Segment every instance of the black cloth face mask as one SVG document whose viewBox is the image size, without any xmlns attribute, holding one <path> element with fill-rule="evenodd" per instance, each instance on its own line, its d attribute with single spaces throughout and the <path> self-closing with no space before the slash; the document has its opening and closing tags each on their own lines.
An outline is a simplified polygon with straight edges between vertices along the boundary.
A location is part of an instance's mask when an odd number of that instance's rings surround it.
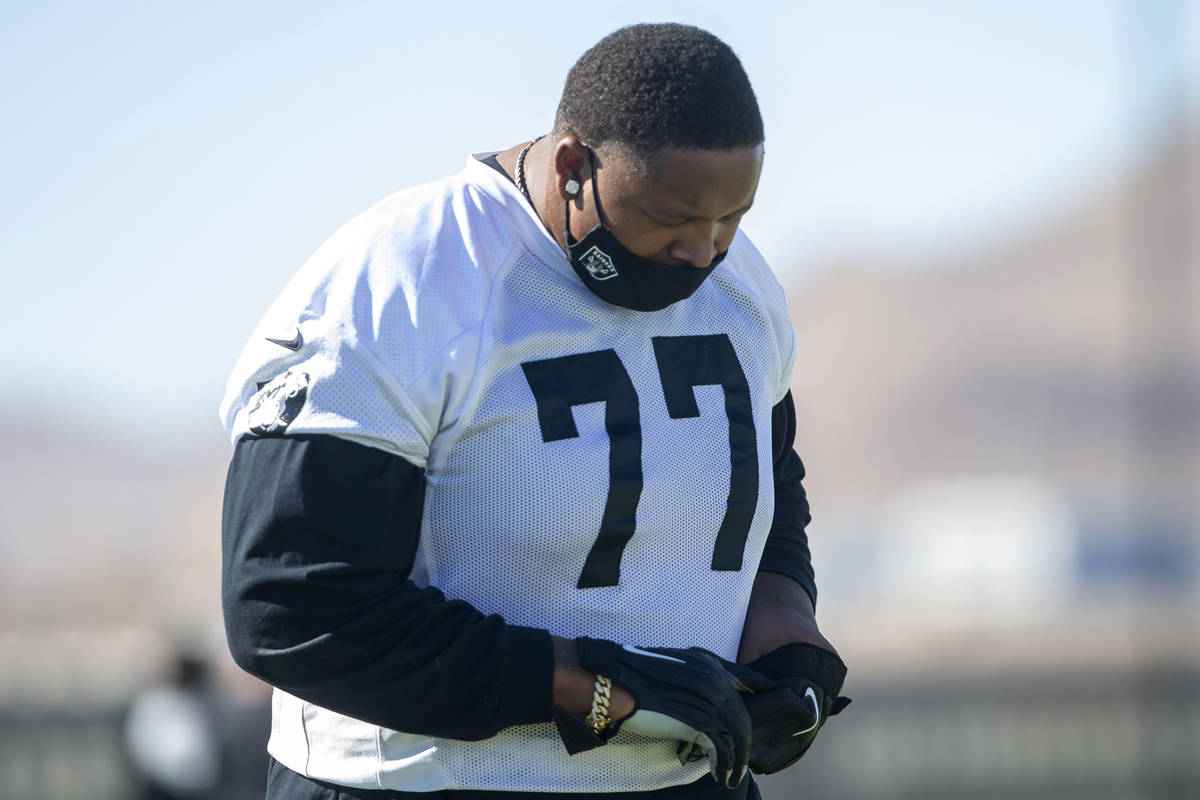
<svg viewBox="0 0 1200 800">
<path fill-rule="evenodd" d="M 600 222 L 580 240 L 575 240 L 570 231 L 570 200 L 566 200 L 566 224 L 565 239 L 570 263 L 587 288 L 602 300 L 617 306 L 638 311 L 657 311 L 691 296 L 725 257 L 726 252 L 717 253 L 707 267 L 668 265 L 655 262 L 635 254 L 622 245 L 603 223 L 596 185 L 594 161 L 589 147 L 589 161 L 592 167 L 593 196 Z"/>
</svg>

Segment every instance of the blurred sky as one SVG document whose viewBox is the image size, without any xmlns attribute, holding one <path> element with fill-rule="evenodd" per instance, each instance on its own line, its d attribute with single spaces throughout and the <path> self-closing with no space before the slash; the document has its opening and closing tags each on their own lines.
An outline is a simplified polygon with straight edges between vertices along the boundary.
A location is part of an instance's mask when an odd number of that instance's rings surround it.
<svg viewBox="0 0 1200 800">
<path fill-rule="evenodd" d="M 767 126 L 767 162 L 756 205 L 744 225 L 785 281 L 800 280 L 831 254 L 848 251 L 939 252 L 984 245 L 1026 228 L 1126 169 L 1161 137 L 1179 108 L 1192 109 L 1200 81 L 1200 3 L 1183 0 L 1018 2 L 685 2 L 612 0 L 599 3 L 412 3 L 390 2 L 27 3 L 8 8 L 0 34 L 0 215 L 0 284 L 6 312 L 0 316 L 0 425 L 75 429 L 165 446 L 222 438 L 215 414 L 227 373 L 254 324 L 290 275 L 342 223 L 391 191 L 458 171 L 469 152 L 504 148 L 548 130 L 566 70 L 588 46 L 624 23 L 671 20 L 697 24 L 719 34 L 738 51 L 756 88 Z"/>
</svg>

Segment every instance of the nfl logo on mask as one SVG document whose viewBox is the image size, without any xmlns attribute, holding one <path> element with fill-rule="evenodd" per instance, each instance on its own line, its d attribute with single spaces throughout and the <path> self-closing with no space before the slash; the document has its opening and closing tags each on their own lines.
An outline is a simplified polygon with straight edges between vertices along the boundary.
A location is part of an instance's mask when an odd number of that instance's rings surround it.
<svg viewBox="0 0 1200 800">
<path fill-rule="evenodd" d="M 580 262 L 592 277 L 597 280 L 605 280 L 616 277 L 618 273 L 610 257 L 596 246 L 593 246 L 581 256 Z"/>
</svg>

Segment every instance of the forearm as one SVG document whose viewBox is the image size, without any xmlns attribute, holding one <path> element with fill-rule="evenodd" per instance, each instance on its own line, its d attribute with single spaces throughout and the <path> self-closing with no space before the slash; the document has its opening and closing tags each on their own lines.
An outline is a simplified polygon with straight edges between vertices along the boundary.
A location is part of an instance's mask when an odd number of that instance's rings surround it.
<svg viewBox="0 0 1200 800">
<path fill-rule="evenodd" d="M 398 588 L 372 601 L 343 604 L 344 599 L 322 591 L 292 591 L 288 599 L 260 584 L 257 597 L 226 600 L 226 623 L 231 652 L 240 666 L 265 681 L 324 708 L 391 729 L 466 740 L 486 738 L 511 725 L 548 720 L 552 669 L 549 636 L 545 631 L 506 625 L 499 617 L 483 615 L 466 604 L 448 601 L 433 589 Z"/>
<path fill-rule="evenodd" d="M 814 644 L 835 653 L 836 649 L 821 633 L 816 621 L 813 603 L 807 591 L 800 583 L 782 574 L 760 571 L 754 583 L 739 649 L 738 663 L 747 663 L 783 645 L 798 642 Z"/>
</svg>

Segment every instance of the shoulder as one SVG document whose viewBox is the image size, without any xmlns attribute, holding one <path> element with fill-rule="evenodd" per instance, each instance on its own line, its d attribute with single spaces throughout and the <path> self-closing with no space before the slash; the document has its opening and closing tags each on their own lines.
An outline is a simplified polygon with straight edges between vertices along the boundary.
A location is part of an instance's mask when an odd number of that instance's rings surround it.
<svg viewBox="0 0 1200 800">
<path fill-rule="evenodd" d="M 454 336 L 476 324 L 483 314 L 492 283 L 510 259 L 516 245 L 516 239 L 493 208 L 490 196 L 478 188 L 465 170 L 457 175 L 391 194 L 341 227 L 305 264 L 281 296 L 279 313 L 285 316 L 307 313 L 355 329 L 355 346 L 380 347 L 392 354 L 399 350 L 416 361 L 424 361 Z"/>
<path fill-rule="evenodd" d="M 471 180 L 470 169 L 444 179 L 397 192 L 375 204 L 339 229 L 302 269 L 300 274 L 311 273 L 310 281 L 348 276 L 356 282 L 366 279 L 368 288 L 381 293 L 435 290 L 449 283 L 458 289 L 467 283 L 486 282 L 499 270 L 515 246 L 515 239 L 491 195 Z"/>
<path fill-rule="evenodd" d="M 289 422 L 293 431 L 352 433 L 394 443 L 406 438 L 419 450 L 436 428 L 441 397 L 426 389 L 444 353 L 468 350 L 484 316 L 493 283 L 512 256 L 517 242 L 491 194 L 478 185 L 469 166 L 457 175 L 390 195 L 345 224 L 314 253 L 279 295 L 252 334 L 230 377 L 221 415 L 234 438 L 248 425 L 248 412 L 264 383 L 302 374 L 306 385 L 305 412 Z M 406 418 L 413 431 L 396 432 L 376 420 Z M 396 446 L 396 450 L 420 464 L 420 452 Z M 280 341 L 297 342 L 296 349 L 282 346 Z"/>
</svg>

